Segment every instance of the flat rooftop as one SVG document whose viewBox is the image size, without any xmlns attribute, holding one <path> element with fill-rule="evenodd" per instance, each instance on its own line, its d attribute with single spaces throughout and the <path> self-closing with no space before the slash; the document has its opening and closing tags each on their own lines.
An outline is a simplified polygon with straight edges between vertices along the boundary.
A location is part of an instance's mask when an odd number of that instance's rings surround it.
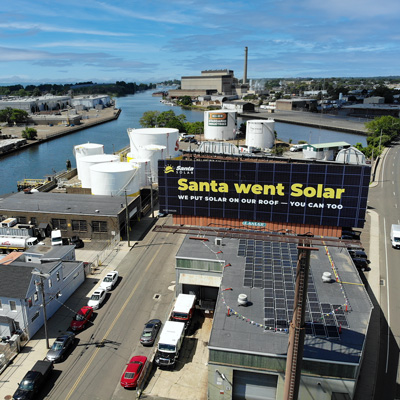
<svg viewBox="0 0 400 400">
<path fill-rule="evenodd" d="M 124 209 L 125 201 L 123 197 L 116 196 L 114 197 L 108 196 L 58 193 L 44 192 L 37 192 L 29 194 L 22 192 L 0 197 L 0 210 L 5 211 L 13 211 L 38 212 L 60 214 L 67 214 L 78 215 L 76 214 L 99 216 L 115 216 Z"/>
<path fill-rule="evenodd" d="M 230 351 L 283 357 L 287 355 L 288 340 L 288 324 L 292 317 L 297 259 L 297 243 L 244 239 L 222 238 L 222 246 L 215 245 L 215 237 L 208 237 L 209 241 L 193 240 L 187 235 L 176 257 L 182 258 L 217 261 L 224 267 L 221 286 L 214 315 L 213 326 L 208 348 Z M 359 363 L 373 306 L 364 287 L 358 272 L 345 248 L 318 246 L 313 246 L 320 250 L 311 253 L 306 320 L 306 334 L 303 359 L 315 359 L 338 363 Z M 238 294 L 247 294 L 248 306 L 244 307 L 238 304 Z M 330 272 L 334 280 L 330 283 L 323 283 L 322 278 L 323 272 Z"/>
</svg>

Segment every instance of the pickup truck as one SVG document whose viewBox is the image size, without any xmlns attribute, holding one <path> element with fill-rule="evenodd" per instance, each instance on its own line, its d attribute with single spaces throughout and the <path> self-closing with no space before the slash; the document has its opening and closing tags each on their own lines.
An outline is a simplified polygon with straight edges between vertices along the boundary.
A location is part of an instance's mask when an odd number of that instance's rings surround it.
<svg viewBox="0 0 400 400">
<path fill-rule="evenodd" d="M 13 396 L 13 400 L 27 400 L 34 399 L 42 386 L 53 369 L 53 362 L 45 360 L 41 361 L 41 360 L 36 362 L 32 369 L 26 373 Z"/>
</svg>

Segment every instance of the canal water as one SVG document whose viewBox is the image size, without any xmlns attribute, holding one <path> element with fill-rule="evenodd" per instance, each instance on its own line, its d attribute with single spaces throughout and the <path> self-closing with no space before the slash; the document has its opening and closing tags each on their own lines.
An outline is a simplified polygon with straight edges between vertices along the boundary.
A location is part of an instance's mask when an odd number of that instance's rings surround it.
<svg viewBox="0 0 400 400">
<path fill-rule="evenodd" d="M 73 133 L 26 149 L 0 158 L 0 195 L 17 191 L 17 181 L 27 178 L 37 178 L 41 179 L 56 172 L 65 169 L 67 158 L 71 161 L 72 167 L 76 166 L 73 150 L 74 146 L 89 142 L 103 144 L 107 153 L 111 153 L 129 145 L 128 128 L 141 128 L 139 121 L 145 111 L 163 111 L 172 110 L 177 114 L 184 114 L 188 122 L 204 121 L 204 113 L 199 111 L 183 110 L 179 107 L 167 106 L 160 102 L 160 97 L 152 97 L 152 90 L 116 99 L 116 107 L 123 109 L 118 119 L 107 123 Z M 366 136 L 357 135 L 340 132 L 282 123 L 275 123 L 275 129 L 279 139 L 296 143 L 300 140 L 305 140 L 310 143 L 317 143 L 339 141 L 345 141 L 353 145 L 359 142 L 366 146 Z M 239 117 L 238 122 L 238 128 L 242 121 Z"/>
</svg>

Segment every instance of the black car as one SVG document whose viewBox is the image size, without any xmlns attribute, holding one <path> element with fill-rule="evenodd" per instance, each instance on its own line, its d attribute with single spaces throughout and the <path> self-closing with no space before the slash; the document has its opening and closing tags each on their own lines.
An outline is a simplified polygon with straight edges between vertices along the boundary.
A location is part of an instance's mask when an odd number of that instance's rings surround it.
<svg viewBox="0 0 400 400">
<path fill-rule="evenodd" d="M 70 244 L 76 245 L 74 246 L 77 248 L 83 248 L 84 246 L 84 242 L 78 237 L 80 236 L 72 236 L 70 240 Z"/>
<path fill-rule="evenodd" d="M 142 334 L 140 338 L 140 341 L 142 345 L 148 345 L 150 346 L 154 344 L 156 338 L 161 327 L 161 321 L 157 319 L 152 319 L 146 323 Z"/>
<path fill-rule="evenodd" d="M 358 250 L 350 249 L 352 250 L 348 250 L 348 251 L 350 255 L 353 259 L 355 258 L 359 258 L 368 259 L 368 257 L 364 250 Z"/>
<path fill-rule="evenodd" d="M 368 264 L 370 264 L 367 262 L 369 261 L 364 258 L 354 258 L 352 259 L 356 268 L 362 271 L 370 271 L 371 269 Z"/>
</svg>

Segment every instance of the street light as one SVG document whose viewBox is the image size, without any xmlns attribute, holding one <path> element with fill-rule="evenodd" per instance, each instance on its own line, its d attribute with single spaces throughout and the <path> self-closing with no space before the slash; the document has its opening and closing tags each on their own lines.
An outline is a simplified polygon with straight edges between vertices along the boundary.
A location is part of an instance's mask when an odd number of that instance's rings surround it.
<svg viewBox="0 0 400 400">
<path fill-rule="evenodd" d="M 49 279 L 51 274 L 43 273 L 40 271 L 35 270 L 31 272 L 33 273 L 32 274 L 40 277 L 40 283 L 36 283 L 36 286 L 39 286 L 41 290 L 42 295 L 43 307 L 44 321 L 44 325 L 46 344 L 46 348 L 48 349 L 50 348 L 49 343 L 48 333 L 47 326 L 47 318 L 46 309 L 45 292 L 44 287 L 43 278 Z"/>
</svg>

